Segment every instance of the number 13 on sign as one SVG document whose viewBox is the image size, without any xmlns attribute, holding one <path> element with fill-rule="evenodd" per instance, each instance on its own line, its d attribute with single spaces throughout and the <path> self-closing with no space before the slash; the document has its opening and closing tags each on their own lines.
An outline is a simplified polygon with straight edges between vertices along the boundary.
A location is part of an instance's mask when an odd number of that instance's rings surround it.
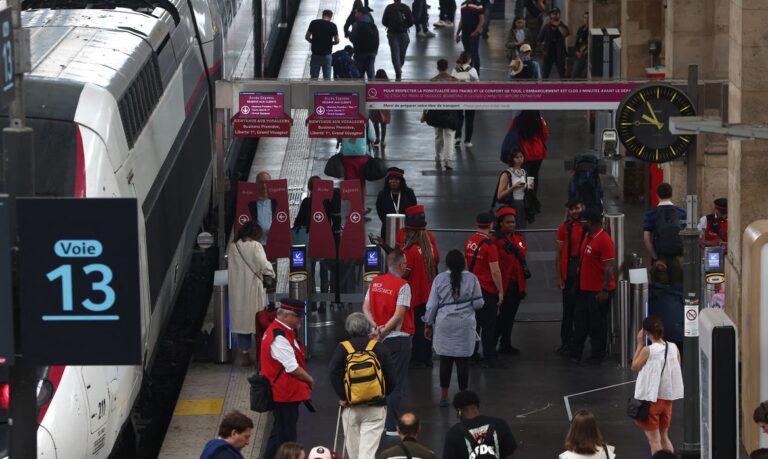
<svg viewBox="0 0 768 459">
<path fill-rule="evenodd" d="M 90 283 L 91 292 L 100 292 L 104 297 L 102 301 L 96 303 L 89 297 L 79 303 L 87 310 L 93 312 L 103 312 L 108 310 L 115 304 L 115 293 L 110 284 L 113 278 L 112 270 L 104 264 L 90 264 L 83 267 L 82 271 L 86 277 L 93 275 L 101 278 Z M 65 264 L 47 273 L 47 279 L 51 282 L 61 279 L 62 311 L 68 313 L 74 312 L 73 270 L 71 264 Z M 86 320 L 119 320 L 119 316 L 99 315 L 74 315 L 67 314 L 63 315 L 43 315 L 43 321 Z"/>
</svg>

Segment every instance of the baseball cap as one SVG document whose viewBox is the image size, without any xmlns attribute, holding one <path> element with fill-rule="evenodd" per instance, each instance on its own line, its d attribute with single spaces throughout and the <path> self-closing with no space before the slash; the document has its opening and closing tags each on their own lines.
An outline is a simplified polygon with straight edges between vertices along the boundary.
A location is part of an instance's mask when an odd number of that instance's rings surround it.
<svg viewBox="0 0 768 459">
<path fill-rule="evenodd" d="M 530 52 L 532 51 L 531 45 L 527 43 L 523 43 L 519 48 L 519 50 L 521 53 Z"/>
</svg>

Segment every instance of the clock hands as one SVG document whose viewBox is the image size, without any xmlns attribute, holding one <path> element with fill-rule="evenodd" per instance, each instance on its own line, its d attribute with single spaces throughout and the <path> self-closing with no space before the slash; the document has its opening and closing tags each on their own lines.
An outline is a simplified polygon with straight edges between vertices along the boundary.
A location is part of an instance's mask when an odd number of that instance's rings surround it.
<svg viewBox="0 0 768 459">
<path fill-rule="evenodd" d="M 649 122 L 655 126 L 659 130 L 663 128 L 664 124 L 660 122 L 657 118 L 653 109 L 649 101 L 646 100 L 646 104 L 649 110 L 650 116 L 646 115 L 642 115 L 641 118 Z"/>
</svg>

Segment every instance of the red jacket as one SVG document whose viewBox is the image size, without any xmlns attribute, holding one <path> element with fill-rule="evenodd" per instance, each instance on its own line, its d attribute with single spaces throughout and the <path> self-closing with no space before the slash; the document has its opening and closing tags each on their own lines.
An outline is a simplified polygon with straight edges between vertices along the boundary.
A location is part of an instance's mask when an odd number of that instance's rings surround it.
<svg viewBox="0 0 768 459">
<path fill-rule="evenodd" d="M 512 282 L 516 282 L 520 292 L 526 292 L 526 281 L 523 268 L 518 258 L 525 260 L 527 253 L 527 245 L 524 238 L 516 233 L 514 233 L 505 238 L 493 237 L 494 242 L 498 249 L 499 263 L 502 276 L 502 282 L 505 288 Z M 518 256 L 510 252 L 505 249 L 507 242 L 516 248 Z"/>
<path fill-rule="evenodd" d="M 306 371 L 305 350 L 304 344 L 297 341 L 294 330 L 275 320 L 267 329 L 262 339 L 260 355 L 261 374 L 267 378 L 272 385 L 273 397 L 274 402 L 296 402 L 309 400 L 311 391 L 309 384 L 286 372 L 282 364 L 271 356 L 270 347 L 277 336 L 284 336 L 292 346 L 299 367 Z M 298 342 L 299 348 L 294 345 Z"/>
<path fill-rule="evenodd" d="M 542 160 L 547 157 L 547 150 L 545 144 L 549 136 L 548 126 L 542 116 L 541 121 L 541 129 L 538 135 L 531 139 L 526 139 L 518 135 L 518 141 L 520 148 L 525 155 L 525 159 L 529 161 Z M 513 119 L 510 124 L 509 129 L 515 127 L 516 118 Z"/>
</svg>

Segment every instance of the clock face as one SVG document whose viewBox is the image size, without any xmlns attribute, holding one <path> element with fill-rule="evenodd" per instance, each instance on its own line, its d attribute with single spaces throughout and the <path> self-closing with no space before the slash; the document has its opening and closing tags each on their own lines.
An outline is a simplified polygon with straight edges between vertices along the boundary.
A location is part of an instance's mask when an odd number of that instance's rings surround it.
<svg viewBox="0 0 768 459">
<path fill-rule="evenodd" d="M 692 103 L 685 93 L 673 87 L 665 85 L 647 85 L 632 91 L 621 104 L 618 111 L 617 129 L 620 140 L 630 154 L 646 162 L 660 163 L 674 160 L 686 152 L 692 140 L 691 136 L 672 134 L 669 130 L 669 118 L 680 116 L 695 116 L 695 110 Z"/>
</svg>

